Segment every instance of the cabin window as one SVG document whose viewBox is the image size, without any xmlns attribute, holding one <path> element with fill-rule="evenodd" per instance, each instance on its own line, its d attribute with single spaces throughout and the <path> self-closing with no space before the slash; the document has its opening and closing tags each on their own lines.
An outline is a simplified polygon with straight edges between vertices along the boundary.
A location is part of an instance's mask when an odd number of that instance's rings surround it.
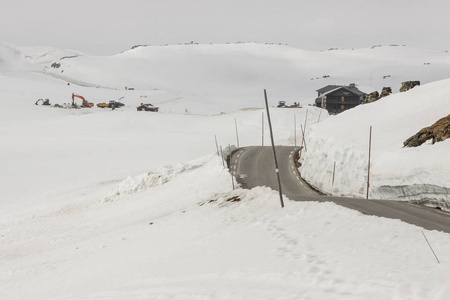
<svg viewBox="0 0 450 300">
<path fill-rule="evenodd" d="M 344 96 L 341 97 L 341 102 L 344 102 L 345 100 Z"/>
</svg>

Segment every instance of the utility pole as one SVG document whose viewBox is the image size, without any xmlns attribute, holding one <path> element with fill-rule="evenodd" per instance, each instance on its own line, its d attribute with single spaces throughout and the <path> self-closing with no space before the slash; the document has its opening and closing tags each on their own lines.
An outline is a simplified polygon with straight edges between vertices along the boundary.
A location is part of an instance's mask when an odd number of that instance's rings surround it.
<svg viewBox="0 0 450 300">
<path fill-rule="evenodd" d="M 281 206 L 283 209 L 284 205 L 282 193 L 281 184 L 278 166 L 277 160 L 275 147 L 274 143 L 273 134 L 270 116 L 268 104 L 267 95 L 265 88 L 264 90 L 265 102 L 267 114 L 268 121 L 270 133 L 271 140 L 274 158 L 276 171 L 277 175 L 278 184 L 279 190 L 279 194 Z"/>
</svg>

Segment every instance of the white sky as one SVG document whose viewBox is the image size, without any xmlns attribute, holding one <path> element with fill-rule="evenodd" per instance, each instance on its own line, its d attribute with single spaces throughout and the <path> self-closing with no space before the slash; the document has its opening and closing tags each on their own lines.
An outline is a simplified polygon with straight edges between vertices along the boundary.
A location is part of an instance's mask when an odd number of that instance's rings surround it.
<svg viewBox="0 0 450 300">
<path fill-rule="evenodd" d="M 200 43 L 253 42 L 271 42 L 288 44 L 303 49 L 318 50 L 332 48 L 354 48 L 367 47 L 377 44 L 395 44 L 439 50 L 450 50 L 450 22 L 448 16 L 450 2 L 446 0 L 290 0 L 144 0 L 113 1 L 106 0 L 0 0 L 0 40 L 19 46 L 52 46 L 64 49 L 80 50 L 90 54 L 102 55 L 115 54 L 139 44 L 161 45 L 182 43 L 192 41 Z"/>
</svg>

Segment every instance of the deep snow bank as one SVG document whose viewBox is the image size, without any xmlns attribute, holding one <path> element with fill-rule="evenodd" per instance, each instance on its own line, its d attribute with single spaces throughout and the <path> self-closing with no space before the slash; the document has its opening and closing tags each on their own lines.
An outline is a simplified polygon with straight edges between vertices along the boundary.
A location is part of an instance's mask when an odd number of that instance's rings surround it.
<svg viewBox="0 0 450 300">
<path fill-rule="evenodd" d="M 326 120 L 310 128 L 307 134 L 307 151 L 303 151 L 301 172 L 304 178 L 314 186 L 328 194 L 361 197 L 366 197 L 368 165 L 369 127 L 373 128 L 370 182 L 370 198 L 412 200 L 433 199 L 450 202 L 450 164 L 448 158 L 450 151 L 450 140 L 432 145 L 428 144 L 415 148 L 403 148 L 403 142 L 422 128 L 431 125 L 439 119 L 449 114 L 450 80 L 448 79 L 415 88 L 405 93 L 395 94 L 368 105 L 363 105 Z M 333 173 L 334 163 L 336 163 L 336 169 L 333 185 Z"/>
<path fill-rule="evenodd" d="M 441 280 L 448 277 L 449 258 L 444 255 L 450 248 L 449 235 L 441 232 L 424 230 L 441 260 L 441 265 L 437 265 L 422 236 L 421 228 L 395 220 L 367 216 L 331 203 L 285 201 L 285 208 L 280 208 L 277 192 L 265 187 L 258 187 L 251 190 L 231 189 L 230 175 L 216 155 L 209 155 L 189 163 L 161 169 L 153 173 L 166 180 L 157 185 L 143 179 L 152 177 L 147 175 L 131 177 L 112 187 L 111 192 L 121 191 L 122 196 L 103 202 L 105 193 L 93 188 L 80 200 L 79 195 L 71 195 L 69 203 L 56 203 L 18 214 L 13 218 L 0 218 L 0 299 L 52 299 L 56 300 L 83 299 L 263 299 L 417 299 L 446 299 L 449 289 Z"/>
</svg>

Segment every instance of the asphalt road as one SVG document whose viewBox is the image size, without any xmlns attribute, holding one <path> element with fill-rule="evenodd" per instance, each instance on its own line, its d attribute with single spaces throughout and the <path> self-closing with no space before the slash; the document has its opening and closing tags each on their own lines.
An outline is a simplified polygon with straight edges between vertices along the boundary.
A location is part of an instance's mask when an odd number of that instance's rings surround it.
<svg viewBox="0 0 450 300">
<path fill-rule="evenodd" d="M 279 172 L 282 184 L 281 183 L 282 194 L 295 201 L 309 201 L 332 202 L 345 207 L 356 210 L 364 214 L 395 219 L 399 219 L 405 222 L 419 226 L 429 230 L 436 230 L 450 233 L 450 214 L 441 210 L 409 203 L 404 201 L 363 199 L 329 196 L 321 195 L 310 187 L 300 176 L 294 162 L 295 153 L 299 150 L 299 147 L 287 146 L 277 146 L 276 150 Z M 230 159 L 230 172 L 235 176 L 237 181 L 244 188 L 250 189 L 257 186 L 266 186 L 278 191 L 278 184 L 272 148 L 259 146 L 260 147 L 253 147 L 241 148 L 233 153 Z"/>
</svg>

